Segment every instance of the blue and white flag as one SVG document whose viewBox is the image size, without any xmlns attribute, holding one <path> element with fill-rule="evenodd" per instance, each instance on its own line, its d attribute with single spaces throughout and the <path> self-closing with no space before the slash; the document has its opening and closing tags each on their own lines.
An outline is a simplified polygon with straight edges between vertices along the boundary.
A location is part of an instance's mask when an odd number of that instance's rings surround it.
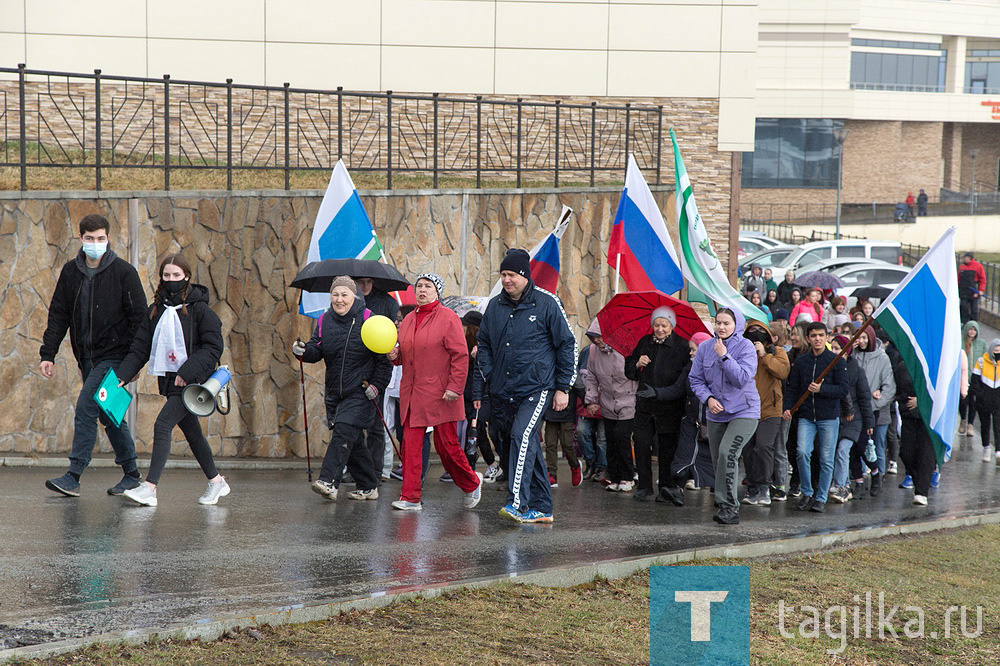
<svg viewBox="0 0 1000 666">
<path fill-rule="evenodd" d="M 957 273 L 954 248 L 955 227 L 950 227 L 921 259 L 898 286 L 882 303 L 873 315 L 899 351 L 914 382 L 919 413 L 930 435 L 938 463 L 942 464 L 950 458 L 956 430 L 961 378 L 961 330 Z"/>
<path fill-rule="evenodd" d="M 352 180 L 342 161 L 338 160 L 318 211 L 306 261 L 310 263 L 323 260 L 352 258 L 374 260 L 385 260 L 384 249 L 377 236 Z M 331 306 L 329 293 L 302 292 L 300 313 L 317 319 Z"/>
</svg>

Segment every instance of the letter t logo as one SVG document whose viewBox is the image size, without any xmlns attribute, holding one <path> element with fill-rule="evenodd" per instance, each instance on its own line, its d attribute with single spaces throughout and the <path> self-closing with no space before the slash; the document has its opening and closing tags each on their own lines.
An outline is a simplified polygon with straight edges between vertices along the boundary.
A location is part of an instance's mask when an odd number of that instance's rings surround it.
<svg viewBox="0 0 1000 666">
<path fill-rule="evenodd" d="M 728 591 L 675 591 L 675 602 L 691 603 L 691 641 L 711 641 L 711 613 L 710 606 L 712 602 L 723 602 L 728 595 Z"/>
</svg>

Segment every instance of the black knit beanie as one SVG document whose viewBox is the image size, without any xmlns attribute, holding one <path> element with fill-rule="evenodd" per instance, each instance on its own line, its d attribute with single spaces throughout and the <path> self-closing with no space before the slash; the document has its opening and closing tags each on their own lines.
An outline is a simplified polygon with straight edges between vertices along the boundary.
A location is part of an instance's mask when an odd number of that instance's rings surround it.
<svg viewBox="0 0 1000 666">
<path fill-rule="evenodd" d="M 509 249 L 500 265 L 500 272 L 507 271 L 515 272 L 526 278 L 531 278 L 530 259 L 528 252 L 522 249 Z"/>
</svg>

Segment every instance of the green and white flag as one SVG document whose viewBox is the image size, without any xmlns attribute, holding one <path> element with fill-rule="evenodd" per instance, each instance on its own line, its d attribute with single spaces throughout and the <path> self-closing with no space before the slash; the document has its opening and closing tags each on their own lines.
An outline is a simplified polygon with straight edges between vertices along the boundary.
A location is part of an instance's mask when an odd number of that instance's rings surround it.
<svg viewBox="0 0 1000 666">
<path fill-rule="evenodd" d="M 681 266 L 684 276 L 689 282 L 689 291 L 691 284 L 722 308 L 727 307 L 740 312 L 745 318 L 767 322 L 767 315 L 741 295 L 729 282 L 726 272 L 716 253 L 697 209 L 692 186 L 679 151 L 674 130 L 669 129 L 674 152 L 676 183 L 676 214 L 679 233 Z"/>
</svg>

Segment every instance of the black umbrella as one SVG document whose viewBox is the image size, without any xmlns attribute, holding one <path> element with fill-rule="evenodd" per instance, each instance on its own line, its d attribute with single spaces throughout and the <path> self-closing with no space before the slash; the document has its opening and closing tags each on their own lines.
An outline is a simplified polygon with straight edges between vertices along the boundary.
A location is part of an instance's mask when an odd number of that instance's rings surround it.
<svg viewBox="0 0 1000 666">
<path fill-rule="evenodd" d="M 298 273 L 290 286 L 311 292 L 325 292 L 330 290 L 334 278 L 338 276 L 365 277 L 374 279 L 374 287 L 387 292 L 407 289 L 411 283 L 393 266 L 373 260 L 347 259 L 328 259 L 310 263 Z"/>
<path fill-rule="evenodd" d="M 851 294 L 857 298 L 870 298 L 883 299 L 889 296 L 893 289 L 876 285 L 869 286 L 858 288 Z"/>
</svg>

